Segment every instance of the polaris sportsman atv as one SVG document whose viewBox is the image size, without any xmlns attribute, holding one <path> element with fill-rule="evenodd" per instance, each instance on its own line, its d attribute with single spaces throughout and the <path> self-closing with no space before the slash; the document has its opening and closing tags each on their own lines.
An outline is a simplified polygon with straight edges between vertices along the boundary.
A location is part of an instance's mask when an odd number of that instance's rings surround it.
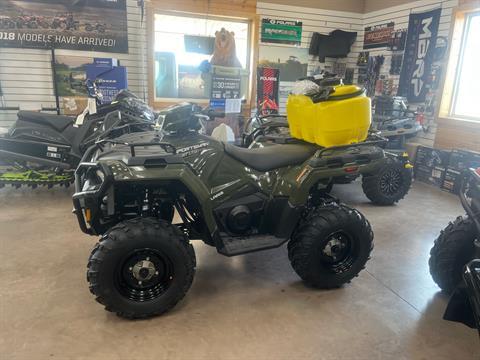
<svg viewBox="0 0 480 360">
<path fill-rule="evenodd" d="M 154 112 L 141 100 L 136 95 L 126 90 L 122 90 L 111 104 L 99 105 L 95 114 L 86 114 L 83 119 L 68 116 L 54 115 L 31 111 L 21 111 L 17 114 L 18 119 L 5 135 L 0 137 L 0 161 L 9 168 L 0 172 L 0 187 L 9 184 L 13 186 L 30 185 L 28 186 L 46 185 L 50 187 L 57 184 L 68 186 L 73 180 L 73 173 L 85 150 L 99 139 L 114 138 L 125 133 L 152 129 L 156 121 Z M 95 92 L 95 97 L 99 100 L 101 95 Z"/>
<path fill-rule="evenodd" d="M 103 140 L 86 152 L 75 174 L 74 210 L 83 233 L 101 236 L 88 261 L 87 278 L 92 292 L 105 309 L 125 318 L 143 318 L 161 314 L 169 310 L 184 297 L 193 280 L 196 265 L 195 252 L 189 241 L 197 238 L 216 249 L 220 254 L 231 256 L 278 247 L 288 241 L 288 256 L 294 270 L 310 286 L 318 288 L 335 288 L 349 282 L 364 268 L 373 247 L 373 233 L 368 222 L 360 212 L 340 203 L 326 193 L 331 178 L 357 172 L 373 172 L 383 164 L 384 154 L 375 141 L 354 145 L 325 148 L 303 142 L 247 149 L 221 142 L 198 133 L 200 119 L 206 120 L 224 116 L 185 103 L 167 109 L 160 113 L 164 129 L 124 135 L 114 140 Z M 182 223 L 172 224 L 174 208 L 181 217 Z"/>
<path fill-rule="evenodd" d="M 454 222 L 449 224 L 440 234 L 431 250 L 429 262 L 430 272 L 434 281 L 444 292 L 453 294 L 446 310 L 444 319 L 461 322 L 480 331 L 480 243 L 479 239 L 480 229 L 480 169 L 469 169 L 463 182 L 460 192 L 460 199 L 467 215 L 462 217 L 458 217 Z"/>
<path fill-rule="evenodd" d="M 409 161 L 407 153 L 397 154 L 389 152 L 384 152 L 385 156 L 381 162 L 383 162 L 382 166 L 375 167 L 374 172 L 371 171 L 367 172 L 358 171 L 352 174 L 345 174 L 333 178 L 329 185 L 329 191 L 333 188 L 334 184 L 346 184 L 352 182 L 361 176 L 363 190 L 368 199 L 377 205 L 392 205 L 404 198 L 410 189 L 412 178 L 412 166 Z M 277 144 L 294 143 L 299 141 L 290 136 L 288 121 L 286 116 L 272 114 L 264 116 L 254 116 L 246 123 L 244 132 L 242 135 L 242 141 L 241 146 L 248 148 L 257 148 Z M 382 141 L 377 141 L 377 146 L 384 148 L 389 139 L 381 138 L 378 133 L 371 133 L 367 141 L 373 140 L 384 140 Z"/>
</svg>

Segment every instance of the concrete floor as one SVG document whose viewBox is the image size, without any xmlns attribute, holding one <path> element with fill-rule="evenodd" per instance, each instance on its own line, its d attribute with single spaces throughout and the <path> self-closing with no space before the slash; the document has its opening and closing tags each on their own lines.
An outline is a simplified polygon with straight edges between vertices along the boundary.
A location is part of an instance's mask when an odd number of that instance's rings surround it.
<svg viewBox="0 0 480 360">
<path fill-rule="evenodd" d="M 0 284 L 1 290 L 0 359 L 287 359 L 479 359 L 480 350 L 477 333 L 459 324 L 443 321 L 442 316 L 447 301 L 430 278 L 427 262 L 429 250 L 440 229 L 463 212 L 457 198 L 424 184 L 416 183 L 407 199 L 396 206 L 386 208 L 371 206 L 364 197 L 358 183 L 336 187 L 336 194 L 363 212 L 371 222 L 375 233 L 375 251 L 364 272 L 349 285 L 337 290 L 321 291 L 306 288 L 289 266 L 285 248 L 227 259 L 200 242 L 195 242 L 198 266 L 193 286 L 183 301 L 170 314 L 145 321 L 126 321 L 104 311 L 89 293 L 85 277 L 86 260 L 96 239 L 80 232 L 71 210 L 70 191 L 64 189 L 48 190 L 0 190 Z"/>
</svg>

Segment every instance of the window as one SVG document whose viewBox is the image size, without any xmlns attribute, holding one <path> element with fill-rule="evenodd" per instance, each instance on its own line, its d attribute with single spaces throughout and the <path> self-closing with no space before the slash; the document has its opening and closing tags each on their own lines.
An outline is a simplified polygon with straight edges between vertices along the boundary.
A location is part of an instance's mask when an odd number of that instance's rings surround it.
<svg viewBox="0 0 480 360">
<path fill-rule="evenodd" d="M 154 87 L 154 95 L 155 101 L 164 100 L 170 101 L 176 99 L 196 100 L 216 98 L 245 98 L 248 89 L 249 67 L 249 35 L 250 29 L 248 21 L 226 18 L 191 15 L 154 14 L 154 70 L 155 74 Z M 210 62 L 215 48 L 216 33 L 222 46 L 225 46 L 225 56 L 237 60 L 211 67 Z"/>
<path fill-rule="evenodd" d="M 480 82 L 480 12 L 469 13 L 465 18 L 464 26 L 454 82 L 454 91 L 450 111 L 450 115 L 455 118 L 474 120 L 480 121 L 479 91 L 478 86 Z"/>
</svg>

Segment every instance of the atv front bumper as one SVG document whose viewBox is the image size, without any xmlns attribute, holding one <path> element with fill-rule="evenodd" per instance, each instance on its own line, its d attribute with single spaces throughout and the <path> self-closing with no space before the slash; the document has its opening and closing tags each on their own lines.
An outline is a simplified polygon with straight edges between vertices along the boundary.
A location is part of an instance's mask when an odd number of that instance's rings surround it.
<svg viewBox="0 0 480 360">
<path fill-rule="evenodd" d="M 113 194 L 110 194 L 110 198 L 105 198 L 108 190 L 113 189 L 111 186 L 113 182 L 113 175 L 109 167 L 102 163 L 81 163 L 78 167 L 75 173 L 75 192 L 73 196 L 73 212 L 76 216 L 81 230 L 85 233 L 91 235 L 100 235 L 106 224 L 99 223 L 99 219 L 103 219 L 102 206 L 108 206 L 107 202 L 113 202 L 112 198 Z M 84 176 L 91 170 L 100 171 L 104 176 L 102 182 L 88 189 L 84 189 Z"/>
</svg>

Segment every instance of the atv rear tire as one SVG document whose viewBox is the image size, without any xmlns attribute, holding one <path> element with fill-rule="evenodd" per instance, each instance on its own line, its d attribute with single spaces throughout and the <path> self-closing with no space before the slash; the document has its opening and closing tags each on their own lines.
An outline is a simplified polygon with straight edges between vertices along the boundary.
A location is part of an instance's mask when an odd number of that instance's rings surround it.
<svg viewBox="0 0 480 360">
<path fill-rule="evenodd" d="M 107 311 L 115 312 L 119 316 L 131 319 L 138 318 L 145 318 L 165 313 L 175 306 L 185 295 L 192 283 L 195 270 L 196 262 L 194 250 L 185 235 L 176 227 L 164 221 L 151 218 L 137 218 L 117 224 L 106 233 L 92 251 L 88 262 L 87 279 L 90 285 L 90 291 L 95 295 L 98 302 L 104 305 Z"/>
<path fill-rule="evenodd" d="M 386 164 L 382 166 L 377 173 L 363 176 L 362 181 L 362 186 L 364 193 L 370 201 L 377 205 L 392 205 L 405 197 L 410 189 L 412 180 L 412 170 L 406 167 L 402 162 L 392 158 L 388 158 Z"/>
<path fill-rule="evenodd" d="M 373 233 L 369 223 L 361 213 L 344 205 L 333 204 L 326 207 L 318 208 L 312 211 L 299 225 L 288 244 L 288 256 L 294 270 L 307 284 L 316 288 L 335 288 L 347 283 L 356 276 L 364 268 L 373 247 Z"/>
<path fill-rule="evenodd" d="M 462 279 L 463 268 L 474 256 L 475 248 L 474 241 L 477 235 L 474 223 L 469 218 L 458 217 L 454 222 L 449 224 L 440 234 L 430 252 L 429 266 L 431 275 L 436 284 L 445 292 L 449 293 L 453 292 Z"/>
</svg>

